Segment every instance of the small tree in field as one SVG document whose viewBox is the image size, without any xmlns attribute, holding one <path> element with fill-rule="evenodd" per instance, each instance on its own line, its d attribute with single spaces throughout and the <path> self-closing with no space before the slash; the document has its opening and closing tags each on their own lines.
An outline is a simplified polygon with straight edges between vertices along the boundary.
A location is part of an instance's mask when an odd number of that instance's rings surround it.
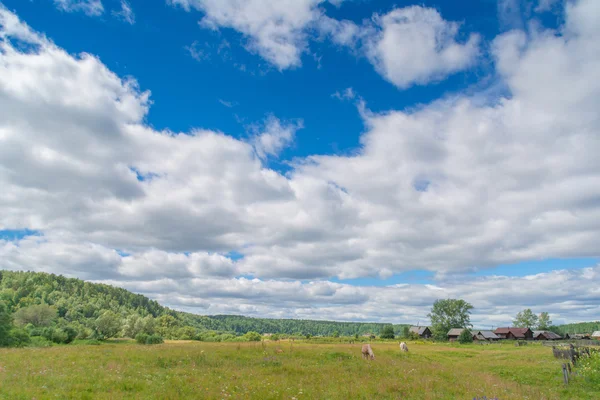
<svg viewBox="0 0 600 400">
<path fill-rule="evenodd" d="M 473 341 L 473 337 L 471 331 L 467 329 L 464 329 L 461 333 L 458 338 L 459 343 L 464 344 L 472 343 Z"/>
<path fill-rule="evenodd" d="M 383 339 L 394 339 L 395 335 L 394 333 L 394 329 L 392 325 L 386 325 L 383 329 L 380 336 Z"/>
<path fill-rule="evenodd" d="M 339 338 L 340 335 L 339 330 L 338 332 L 337 330 L 333 332 L 332 336 L 335 338 Z"/>
<path fill-rule="evenodd" d="M 402 332 L 402 337 L 405 338 L 409 338 L 410 334 L 410 330 L 408 326 L 404 326 Z"/>
</svg>

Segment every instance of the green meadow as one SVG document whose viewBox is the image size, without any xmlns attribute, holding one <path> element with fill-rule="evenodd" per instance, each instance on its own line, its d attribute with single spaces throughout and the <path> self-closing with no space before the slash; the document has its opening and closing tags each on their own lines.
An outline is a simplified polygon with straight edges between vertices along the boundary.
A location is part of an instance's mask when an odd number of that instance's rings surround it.
<svg viewBox="0 0 600 400">
<path fill-rule="evenodd" d="M 240 343 L 214 343 L 175 341 L 153 346 L 140 345 L 130 341 L 116 341 L 95 345 L 64 345 L 42 348 L 0 349 L 0 399 L 282 399 L 502 399 L 600 399 L 600 387 L 575 375 L 568 386 L 563 383 L 561 361 L 553 358 L 551 348 L 535 344 L 517 347 L 512 344 L 468 345 L 409 342 L 409 353 L 401 353 L 397 342 L 371 343 L 377 358 L 373 361 L 361 359 L 360 343 L 315 344 L 310 341 L 295 341 Z"/>
</svg>

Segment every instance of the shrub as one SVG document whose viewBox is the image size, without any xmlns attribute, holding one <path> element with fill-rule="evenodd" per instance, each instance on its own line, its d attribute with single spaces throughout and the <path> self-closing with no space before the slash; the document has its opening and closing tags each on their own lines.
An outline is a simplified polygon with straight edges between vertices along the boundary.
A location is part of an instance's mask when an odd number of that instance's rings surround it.
<svg viewBox="0 0 600 400">
<path fill-rule="evenodd" d="M 44 337 L 40 336 L 35 336 L 30 338 L 30 342 L 28 343 L 28 347 L 49 347 L 53 345 L 51 341 L 50 341 Z"/>
<path fill-rule="evenodd" d="M 14 347 L 23 347 L 30 343 L 30 336 L 26 330 L 17 328 L 13 328 L 9 333 L 8 342 L 9 342 L 9 346 Z"/>
<path fill-rule="evenodd" d="M 136 342 L 140 344 L 146 344 L 147 339 L 150 336 L 144 333 L 138 333 L 135 337 Z"/>
<path fill-rule="evenodd" d="M 467 329 L 464 329 L 461 333 L 458 338 L 459 343 L 464 344 L 472 343 L 473 341 L 473 337 L 471 331 Z"/>
<path fill-rule="evenodd" d="M 137 343 L 147 345 L 160 344 L 164 342 L 162 337 L 158 335 L 154 334 L 152 335 L 148 335 L 144 333 L 140 333 L 136 335 L 135 339 Z"/>
<path fill-rule="evenodd" d="M 164 343 L 163 338 L 160 336 L 156 334 L 154 334 L 148 336 L 146 342 L 147 345 L 161 344 Z"/>
<path fill-rule="evenodd" d="M 585 355 L 578 360 L 577 367 L 578 372 L 581 376 L 595 384 L 600 384 L 600 352 L 594 352 L 589 355 Z"/>
<path fill-rule="evenodd" d="M 68 343 L 69 336 L 68 335 L 64 330 L 60 329 L 55 329 L 57 330 L 53 330 L 51 337 L 51 341 L 58 344 L 64 344 Z"/>
<path fill-rule="evenodd" d="M 247 341 L 261 341 L 262 336 L 258 333 L 253 331 L 249 331 L 243 336 L 245 337 Z"/>
</svg>

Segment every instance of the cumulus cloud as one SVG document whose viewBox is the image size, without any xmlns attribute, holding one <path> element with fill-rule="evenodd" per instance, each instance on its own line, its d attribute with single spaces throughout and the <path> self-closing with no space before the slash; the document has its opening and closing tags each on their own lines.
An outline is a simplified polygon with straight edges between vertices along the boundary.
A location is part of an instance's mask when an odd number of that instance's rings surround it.
<svg viewBox="0 0 600 400">
<path fill-rule="evenodd" d="M 121 10 L 119 11 L 114 10 L 112 14 L 116 17 L 127 23 L 131 25 L 135 24 L 135 15 L 131 6 L 129 2 L 125 0 L 121 0 Z"/>
<path fill-rule="evenodd" d="M 104 8 L 101 0 L 54 0 L 54 2 L 59 9 L 66 12 L 83 12 L 89 16 L 98 16 L 104 13 Z"/>
<path fill-rule="evenodd" d="M 253 146 L 258 156 L 263 159 L 270 156 L 277 157 L 281 151 L 293 142 L 296 132 L 303 127 L 302 121 L 291 123 L 282 123 L 277 117 L 269 116 L 262 127 L 251 127 L 256 132 L 252 139 Z"/>
<path fill-rule="evenodd" d="M 321 17 L 322 11 L 318 6 L 327 0 L 168 0 L 169 4 L 178 5 L 188 11 L 195 9 L 203 12 L 204 16 L 201 21 L 201 26 L 211 29 L 231 28 L 241 33 L 248 39 L 247 46 L 249 50 L 257 53 L 266 60 L 281 70 L 301 66 L 301 56 L 307 49 L 307 28 Z M 342 1 L 334 0 L 334 4 L 339 5 Z"/>
<path fill-rule="evenodd" d="M 463 273 L 500 264 L 543 258 L 598 257 L 597 240 L 600 234 L 600 141 L 600 63 L 597 1 L 583 0 L 566 6 L 564 26 L 558 30 L 512 31 L 498 36 L 491 45 L 497 75 L 507 94 L 490 102 L 463 93 L 409 110 L 377 113 L 362 109 L 366 129 L 359 149 L 347 156 L 317 155 L 297 160 L 285 175 L 268 168 L 264 158 L 280 154 L 300 126 L 272 118 L 250 140 L 239 140 L 223 133 L 199 129 L 188 132 L 158 131 L 143 123 L 150 106 L 150 93 L 141 89 L 133 79 L 122 79 L 90 54 L 71 55 L 0 7 L 0 197 L 0 229 L 28 229 L 42 232 L 42 236 L 0 242 L 0 268 L 43 270 L 112 282 L 148 294 L 168 304 L 210 312 L 241 312 L 253 315 L 387 320 L 393 317 L 406 322 L 423 317 L 434 298 L 465 297 L 481 310 L 480 323 L 507 322 L 519 307 L 542 305 L 558 320 L 586 319 L 598 311 L 598 267 L 577 271 L 560 271 L 523 278 L 453 279 Z M 385 288 L 355 287 L 327 281 L 331 278 L 385 277 L 418 268 L 438 274 L 435 286 L 411 285 Z M 234 262 L 226 255 L 237 250 L 242 257 Z"/>
<path fill-rule="evenodd" d="M 353 49 L 359 54 L 364 54 L 383 77 L 401 89 L 417 84 L 422 85 L 440 80 L 456 72 L 467 69 L 475 63 L 479 54 L 480 36 L 472 33 L 464 42 L 458 40 L 460 23 L 444 20 L 436 9 L 417 6 L 402 8 L 397 8 L 384 15 L 375 14 L 371 21 L 359 26 L 350 21 L 339 21 L 328 18 L 321 19 L 320 30 L 331 37 L 333 42 Z"/>
</svg>

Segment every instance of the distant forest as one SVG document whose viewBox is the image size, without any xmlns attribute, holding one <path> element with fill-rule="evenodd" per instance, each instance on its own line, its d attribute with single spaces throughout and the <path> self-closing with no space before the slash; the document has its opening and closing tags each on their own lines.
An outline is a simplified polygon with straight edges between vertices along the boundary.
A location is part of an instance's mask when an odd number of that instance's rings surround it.
<svg viewBox="0 0 600 400">
<path fill-rule="evenodd" d="M 103 339 L 111 337 L 135 337 L 138 333 L 155 334 L 167 339 L 229 340 L 249 332 L 282 334 L 300 336 L 350 336 L 368 334 L 378 335 L 389 324 L 280 319 L 262 319 L 231 315 L 203 316 L 172 310 L 142 295 L 132 293 L 124 289 L 108 285 L 87 282 L 58 275 L 44 273 L 0 271 L 0 305 L 12 316 L 15 326 L 35 335 L 44 335 L 49 338 L 58 337 L 58 341 L 66 335 L 81 339 Z M 405 325 L 394 325 L 394 331 L 400 333 Z"/>
<path fill-rule="evenodd" d="M 5 314 L 4 321 L 10 321 L 13 341 L 37 336 L 56 343 L 67 343 L 76 339 L 105 339 L 113 337 L 135 337 L 139 334 L 159 336 L 166 339 L 188 339 L 214 341 L 246 340 L 267 333 L 299 337 L 316 336 L 351 336 L 369 334 L 379 335 L 388 324 L 281 319 L 267 319 L 230 315 L 203 316 L 172 310 L 142 295 L 132 293 L 124 289 L 108 285 L 92 283 L 57 275 L 44 273 L 0 271 L 0 312 Z M 600 329 L 600 321 L 550 327 L 556 333 L 588 333 Z M 406 332 L 405 325 L 393 325 L 394 333 L 399 336 Z"/>
</svg>

